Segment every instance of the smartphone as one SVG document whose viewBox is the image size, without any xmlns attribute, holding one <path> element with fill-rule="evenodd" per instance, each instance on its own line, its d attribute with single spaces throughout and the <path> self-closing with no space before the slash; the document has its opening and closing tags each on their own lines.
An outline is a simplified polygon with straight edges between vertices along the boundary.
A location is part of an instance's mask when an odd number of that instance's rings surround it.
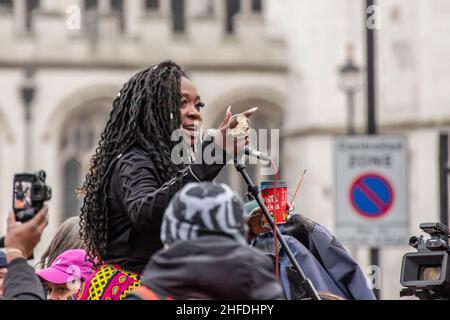
<svg viewBox="0 0 450 320">
<path fill-rule="evenodd" d="M 32 196 L 33 176 L 25 174 L 19 174 L 14 176 L 13 197 L 13 208 L 14 212 L 30 209 L 32 208 Z"/>
<path fill-rule="evenodd" d="M 23 222 L 30 220 L 35 214 L 35 210 L 33 207 L 33 187 L 34 175 L 28 174 L 17 174 L 14 176 L 13 187 L 13 210 L 16 217 L 16 221 Z"/>
<path fill-rule="evenodd" d="M 45 184 L 46 176 L 46 172 L 42 170 L 34 174 L 17 174 L 14 176 L 13 187 L 13 202 L 12 204 L 13 210 L 16 216 L 16 221 L 25 222 L 32 219 L 37 212 L 42 209 L 44 202 L 50 200 L 52 195 L 52 188 Z"/>
</svg>

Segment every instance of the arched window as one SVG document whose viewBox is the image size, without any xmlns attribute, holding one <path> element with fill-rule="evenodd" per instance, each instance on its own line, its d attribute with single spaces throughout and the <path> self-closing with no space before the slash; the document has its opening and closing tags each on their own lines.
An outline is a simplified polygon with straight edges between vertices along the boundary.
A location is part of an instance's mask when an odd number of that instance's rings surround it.
<svg viewBox="0 0 450 320">
<path fill-rule="evenodd" d="M 125 30 L 125 18 L 123 0 L 112 0 L 111 5 L 113 11 L 117 16 L 119 20 L 119 27 L 121 32 L 124 32 Z"/>
<path fill-rule="evenodd" d="M 234 21 L 236 14 L 238 14 L 240 10 L 241 6 L 241 1 L 239 0 L 226 0 L 226 32 L 229 34 L 234 34 L 235 32 L 235 25 Z"/>
<path fill-rule="evenodd" d="M 25 17 L 26 15 L 25 26 L 25 30 L 27 31 L 31 31 L 32 29 L 32 15 L 34 11 L 38 8 L 40 4 L 39 0 L 27 0 L 25 4 L 26 6 L 26 12 Z"/>
<path fill-rule="evenodd" d="M 105 126 L 108 115 L 107 109 L 103 106 L 108 102 L 104 103 L 96 103 L 96 107 L 82 108 L 69 118 L 63 126 L 64 130 L 60 140 L 60 152 L 62 184 L 64 193 L 63 198 L 64 199 L 62 211 L 65 219 L 80 213 L 80 209 L 83 201 L 77 197 L 76 189 L 81 187 L 88 169 L 90 160 L 98 143 L 101 133 Z"/>
<path fill-rule="evenodd" d="M 262 12 L 262 0 L 252 0 L 252 4 L 251 5 L 252 11 L 253 13 L 257 13 L 257 14 Z"/>
<path fill-rule="evenodd" d="M 84 9 L 82 22 L 83 24 L 83 30 L 87 36 L 91 38 L 95 42 L 97 39 L 99 30 L 98 29 L 98 0 L 84 0 Z"/>
<path fill-rule="evenodd" d="M 0 11 L 4 10 L 5 11 L 11 11 L 12 9 L 12 0 L 0 0 Z"/>
<path fill-rule="evenodd" d="M 185 1 L 183 0 L 171 0 L 172 13 L 173 31 L 176 34 L 181 34 L 185 32 Z"/>
<path fill-rule="evenodd" d="M 91 10 L 97 10 L 98 5 L 98 1 L 96 0 L 85 0 L 84 5 L 84 7 L 86 11 Z"/>
<path fill-rule="evenodd" d="M 159 4 L 160 6 L 159 0 L 146 0 L 145 2 L 145 6 L 146 10 L 151 11 L 158 11 L 159 9 Z"/>
</svg>

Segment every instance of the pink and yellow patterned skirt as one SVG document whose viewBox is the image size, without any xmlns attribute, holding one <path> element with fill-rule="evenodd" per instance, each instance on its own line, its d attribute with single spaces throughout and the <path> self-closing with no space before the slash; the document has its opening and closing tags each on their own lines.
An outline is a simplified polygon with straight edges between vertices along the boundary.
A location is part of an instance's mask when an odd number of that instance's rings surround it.
<svg viewBox="0 0 450 320">
<path fill-rule="evenodd" d="M 85 281 L 80 288 L 77 294 L 77 300 L 123 300 L 129 292 L 140 286 L 140 275 L 135 273 L 129 272 L 115 265 L 102 265 L 100 269 L 93 274 L 92 278 Z"/>
</svg>

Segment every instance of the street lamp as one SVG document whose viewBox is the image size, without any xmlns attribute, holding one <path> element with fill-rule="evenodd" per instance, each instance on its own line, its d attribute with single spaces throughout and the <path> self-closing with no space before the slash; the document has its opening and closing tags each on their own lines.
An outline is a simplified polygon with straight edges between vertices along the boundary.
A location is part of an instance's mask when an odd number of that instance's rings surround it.
<svg viewBox="0 0 450 320">
<path fill-rule="evenodd" d="M 347 49 L 347 61 L 344 65 L 339 68 L 339 88 L 346 94 L 347 98 L 347 134 L 351 135 L 355 134 L 354 118 L 355 108 L 355 95 L 361 86 L 361 69 L 355 64 L 353 56 L 353 48 L 350 44 Z"/>
<path fill-rule="evenodd" d="M 27 171 L 31 170 L 31 159 L 32 155 L 31 150 L 32 146 L 31 123 L 31 109 L 32 103 L 34 99 L 36 91 L 36 87 L 34 79 L 34 70 L 31 68 L 26 68 L 24 74 L 24 80 L 20 88 L 20 93 L 25 110 L 25 141 L 24 145 L 25 149 L 24 151 L 25 161 L 25 168 Z"/>
</svg>

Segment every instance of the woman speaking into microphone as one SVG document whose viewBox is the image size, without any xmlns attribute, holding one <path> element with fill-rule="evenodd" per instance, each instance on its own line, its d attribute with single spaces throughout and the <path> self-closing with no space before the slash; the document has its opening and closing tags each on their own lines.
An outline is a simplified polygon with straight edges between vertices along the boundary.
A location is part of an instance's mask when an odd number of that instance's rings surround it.
<svg viewBox="0 0 450 320">
<path fill-rule="evenodd" d="M 111 114 L 101 138 L 82 189 L 84 201 L 81 211 L 81 235 L 86 245 L 90 259 L 95 262 L 96 270 L 91 279 L 84 284 L 76 297 L 81 300 L 118 300 L 124 298 L 125 294 L 139 285 L 140 274 L 151 256 L 163 246 L 160 240 L 160 228 L 164 212 L 174 194 L 188 183 L 214 180 L 226 162 L 207 164 L 203 161 L 197 161 L 193 164 L 181 163 L 172 159 L 174 147 L 178 145 L 180 141 L 172 141 L 172 133 L 181 129 L 184 133 L 184 143 L 191 149 L 199 142 L 202 119 L 202 110 L 204 106 L 195 86 L 178 65 L 169 61 L 141 71 L 132 77 L 124 86 L 113 103 Z M 242 150 L 247 143 L 245 139 L 236 142 L 227 130 L 232 115 L 229 109 L 224 120 L 214 134 L 215 149 L 224 154 Z M 243 114 L 248 117 L 256 110 L 250 110 Z M 200 147 L 205 149 L 208 142 L 204 142 Z"/>
</svg>

